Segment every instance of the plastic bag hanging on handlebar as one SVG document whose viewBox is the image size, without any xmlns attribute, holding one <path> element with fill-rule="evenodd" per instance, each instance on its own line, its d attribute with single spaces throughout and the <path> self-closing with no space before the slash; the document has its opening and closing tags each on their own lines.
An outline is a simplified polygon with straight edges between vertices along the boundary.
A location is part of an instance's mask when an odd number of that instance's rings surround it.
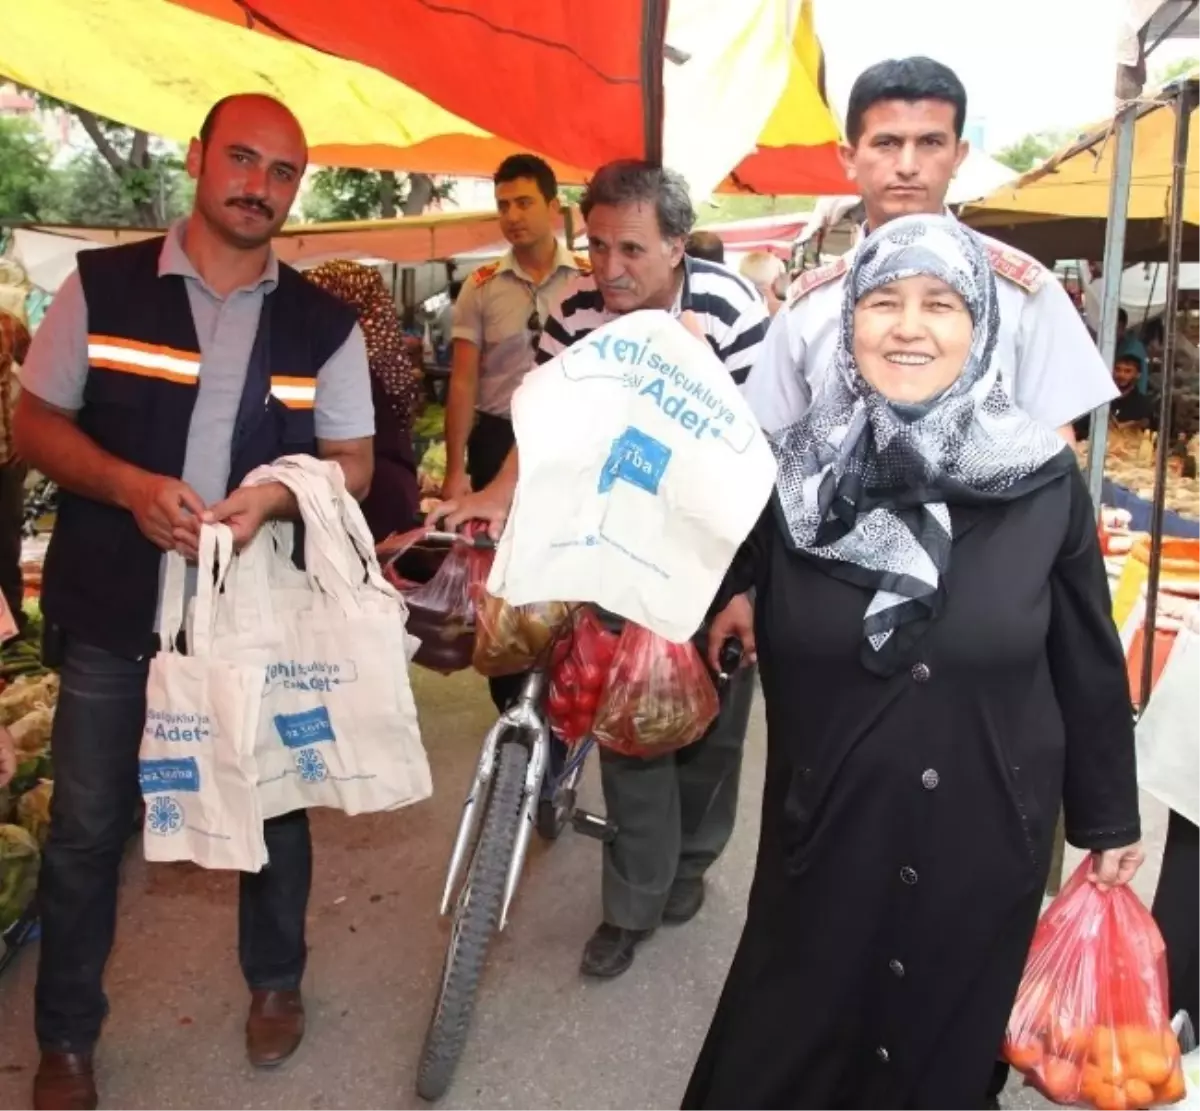
<svg viewBox="0 0 1200 1111">
<path fill-rule="evenodd" d="M 1169 1023 L 1165 947 L 1153 918 L 1129 887 L 1103 888 L 1087 880 L 1091 861 L 1086 858 L 1039 921 L 1007 1031 L 1004 1049 L 1006 1060 L 1025 1074 L 1026 1080 L 1055 1102 L 1100 1108 L 1145 1108 L 1173 1103 L 1185 1094 L 1180 1049 Z"/>
<path fill-rule="evenodd" d="M 475 636 L 476 611 L 474 599 L 486 580 L 494 553 L 490 550 L 478 550 L 465 543 L 456 543 L 450 547 L 436 573 L 428 582 L 403 592 L 409 608 L 408 631 L 422 642 L 413 661 L 443 674 L 470 668 Z"/>
<path fill-rule="evenodd" d="M 591 607 L 584 606 L 576 610 L 569 635 L 563 640 L 563 652 L 555 652 L 555 662 L 550 679 L 547 703 L 551 728 L 566 741 L 573 744 L 591 732 L 620 636 L 604 626 Z"/>
<path fill-rule="evenodd" d="M 717 715 L 720 704 L 710 675 L 693 642 L 674 643 L 630 621 L 622 633 L 609 671 L 605 692 L 591 730 L 599 743 L 622 754 L 651 758 L 679 748 L 700 739 Z"/>
<path fill-rule="evenodd" d="M 376 546 L 376 554 L 380 561 L 385 578 L 396 588 L 406 593 L 431 580 L 436 574 L 449 551 L 444 545 L 428 545 L 423 543 L 431 529 L 424 526 L 401 533 L 392 533 Z"/>
<path fill-rule="evenodd" d="M 476 591 L 476 637 L 474 646 L 473 665 L 480 673 L 492 677 L 520 674 L 534 667 L 540 660 L 556 633 L 562 629 L 569 617 L 569 606 L 560 602 L 548 602 L 514 606 L 491 594 L 480 584 Z"/>
</svg>

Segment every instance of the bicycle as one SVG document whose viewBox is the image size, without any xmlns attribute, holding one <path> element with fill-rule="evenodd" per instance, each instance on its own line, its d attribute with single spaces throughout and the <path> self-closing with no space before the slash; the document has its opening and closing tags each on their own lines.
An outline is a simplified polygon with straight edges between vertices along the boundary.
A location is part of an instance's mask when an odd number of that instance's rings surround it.
<svg viewBox="0 0 1200 1111">
<path fill-rule="evenodd" d="M 451 916 L 451 932 L 440 985 L 421 1052 L 416 1087 L 421 1098 L 436 1102 L 448 1089 L 465 1045 L 486 955 L 493 935 L 505 929 L 534 828 L 547 840 L 554 840 L 569 821 L 577 832 L 608 842 L 619 832 L 610 820 L 575 807 L 578 784 L 595 738 L 586 736 L 567 747 L 561 770 L 546 778 L 551 752 L 550 729 L 542 706 L 548 683 L 548 665 L 557 642 L 571 623 L 567 621 L 547 648 L 543 659 L 528 674 L 518 699 L 500 715 L 486 735 L 455 838 L 439 912 Z M 731 640 L 722 647 L 719 689 L 740 663 L 742 645 Z M 483 537 L 467 540 L 453 533 L 431 533 L 427 538 L 439 542 L 466 542 L 485 549 L 492 542 Z M 620 618 L 598 611 L 602 621 L 620 623 Z"/>
</svg>

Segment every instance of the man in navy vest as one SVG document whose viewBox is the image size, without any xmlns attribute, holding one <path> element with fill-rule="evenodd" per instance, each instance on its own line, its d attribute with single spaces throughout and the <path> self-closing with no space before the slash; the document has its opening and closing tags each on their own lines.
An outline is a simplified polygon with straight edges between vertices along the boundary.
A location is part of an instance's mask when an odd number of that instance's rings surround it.
<svg viewBox="0 0 1200 1111">
<path fill-rule="evenodd" d="M 58 293 L 29 351 L 16 420 L 17 451 L 61 487 L 60 511 L 45 565 L 43 598 L 48 650 L 62 666 L 62 692 L 54 724 L 55 800 L 40 882 L 42 937 L 35 1007 L 41 1062 L 34 1084 L 34 1108 L 97 1106 L 91 1056 L 108 1006 L 100 983 L 114 934 L 118 869 L 138 794 L 138 757 L 148 660 L 153 654 L 163 551 L 195 552 L 201 519 L 227 522 L 243 545 L 267 519 L 296 515 L 296 505 L 283 486 L 238 488 L 248 471 L 287 453 L 306 452 L 340 463 L 350 490 L 360 498 L 371 485 L 374 423 L 365 343 L 352 311 L 277 261 L 270 247 L 296 196 L 308 154 L 302 129 L 286 107 L 265 96 L 241 95 L 216 104 L 188 151 L 187 168 L 197 182 L 194 212 L 162 238 L 79 255 L 79 268 Z M 264 832 L 271 863 L 259 874 L 241 874 L 238 956 L 252 996 L 246 1030 L 248 1056 L 256 1067 L 277 1064 L 296 1050 L 305 1029 L 300 987 L 306 956 L 304 925 L 311 878 L 311 844 L 306 811 L 267 821 Z"/>
</svg>

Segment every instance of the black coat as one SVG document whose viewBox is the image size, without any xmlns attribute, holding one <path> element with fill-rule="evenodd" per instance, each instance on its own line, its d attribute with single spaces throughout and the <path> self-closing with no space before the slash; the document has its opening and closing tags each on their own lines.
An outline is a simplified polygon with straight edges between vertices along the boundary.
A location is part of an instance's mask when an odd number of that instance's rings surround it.
<svg viewBox="0 0 1200 1111">
<path fill-rule="evenodd" d="M 1074 467 L 1070 474 L 1010 504 L 952 511 L 955 537 L 942 614 L 919 644 L 906 671 L 885 680 L 868 673 L 859 661 L 863 616 L 870 592 L 829 576 L 817 562 L 789 551 L 769 510 L 730 573 L 730 590 L 758 586 L 756 625 L 767 716 L 768 759 L 758 862 L 741 943 L 685 1099 L 685 1108 L 981 1107 L 1020 978 L 1044 890 L 1057 815 L 1064 807 L 1069 840 L 1092 850 L 1122 846 L 1139 838 L 1133 733 L 1125 661 L 1110 615 L 1110 597 L 1086 489 Z"/>
</svg>

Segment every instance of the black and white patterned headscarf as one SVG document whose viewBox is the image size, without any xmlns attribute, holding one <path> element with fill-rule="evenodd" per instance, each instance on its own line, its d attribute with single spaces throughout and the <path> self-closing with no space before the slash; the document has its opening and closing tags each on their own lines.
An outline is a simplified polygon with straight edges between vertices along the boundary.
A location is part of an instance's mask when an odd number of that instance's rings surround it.
<svg viewBox="0 0 1200 1111">
<path fill-rule="evenodd" d="M 845 285 L 839 341 L 832 366 L 816 390 L 811 408 L 800 421 L 771 438 L 779 466 L 776 507 L 793 548 L 826 562 L 830 574 L 877 591 L 866 608 L 863 661 L 872 672 L 887 675 L 906 665 L 913 645 L 939 613 L 953 538 L 950 507 L 1013 500 L 1041 486 L 1076 464 L 1064 440 L 1013 406 L 1000 381 L 996 357 L 999 316 L 994 278 L 983 247 L 975 234 L 949 216 L 917 215 L 895 219 L 874 232 L 860 247 Z M 918 275 L 938 278 L 961 295 L 973 319 L 973 338 L 961 376 L 940 394 L 919 406 L 892 404 L 863 378 L 853 356 L 854 308 L 862 298 L 885 284 Z"/>
</svg>

